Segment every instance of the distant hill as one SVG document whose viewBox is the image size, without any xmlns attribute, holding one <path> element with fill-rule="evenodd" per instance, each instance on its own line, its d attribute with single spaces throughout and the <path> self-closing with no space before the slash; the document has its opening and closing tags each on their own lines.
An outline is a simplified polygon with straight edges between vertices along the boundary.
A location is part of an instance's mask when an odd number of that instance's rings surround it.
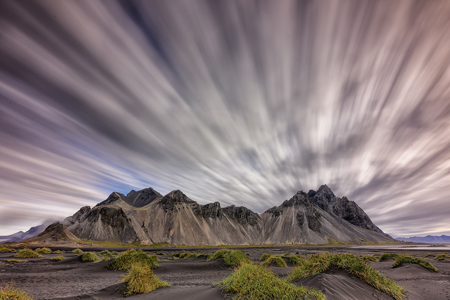
<svg viewBox="0 0 450 300">
<path fill-rule="evenodd" d="M 10 235 L 4 236 L 0 236 L 0 242 L 15 242 L 24 240 L 34 236 L 42 232 L 50 225 L 56 221 L 54 220 L 48 220 L 43 223 L 43 224 L 32 227 L 27 231 L 26 232 L 20 231 L 16 233 Z"/>
<path fill-rule="evenodd" d="M 55 222 L 47 227 L 44 231 L 34 236 L 29 238 L 22 241 L 24 243 L 32 243 L 49 244 L 62 243 L 67 244 L 74 243 L 78 243 L 80 240 L 67 229 L 64 225 L 59 222 Z"/>
<path fill-rule="evenodd" d="M 450 236 L 443 235 L 439 236 L 435 236 L 427 235 L 429 236 L 421 237 L 410 237 L 406 238 L 402 237 L 396 238 L 396 240 L 407 242 L 424 243 L 450 243 Z"/>
<path fill-rule="evenodd" d="M 222 208 L 219 202 L 201 205 L 189 198 L 178 189 L 163 196 L 151 188 L 138 191 L 132 191 L 127 195 L 114 192 L 104 201 L 92 208 L 88 206 L 82 207 L 78 212 L 64 220 L 63 223 L 77 238 L 104 241 L 115 241 L 129 243 L 138 241 L 143 244 L 166 243 L 177 245 L 224 245 L 299 244 L 323 244 L 333 241 L 352 243 L 394 241 L 391 237 L 385 234 L 372 222 L 367 214 L 354 202 L 345 197 L 337 198 L 328 186 L 323 185 L 317 191 L 311 190 L 307 193 L 299 191 L 289 200 L 284 201 L 281 205 L 272 208 L 261 214 L 257 214 L 245 207 L 230 206 Z"/>
</svg>

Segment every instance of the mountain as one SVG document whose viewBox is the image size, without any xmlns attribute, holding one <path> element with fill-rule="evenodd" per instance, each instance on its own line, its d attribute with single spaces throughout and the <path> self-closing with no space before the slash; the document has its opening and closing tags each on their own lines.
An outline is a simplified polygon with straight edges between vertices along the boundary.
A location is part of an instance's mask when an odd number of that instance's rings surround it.
<svg viewBox="0 0 450 300">
<path fill-rule="evenodd" d="M 44 231 L 30 238 L 24 240 L 21 242 L 28 243 L 62 243 L 66 244 L 79 242 L 79 239 L 70 232 L 63 224 L 59 222 L 55 222 L 47 227 Z"/>
<path fill-rule="evenodd" d="M 36 226 L 32 227 L 27 231 L 26 232 L 20 231 L 16 233 L 10 235 L 4 236 L 0 236 L 0 242 L 14 242 L 21 241 L 25 239 L 29 238 L 42 232 L 51 224 L 55 222 L 54 220 L 48 220 L 43 223 L 43 224 Z"/>
<path fill-rule="evenodd" d="M 222 208 L 219 201 L 202 206 L 177 189 L 164 196 L 150 188 L 138 192 L 132 191 L 126 195 L 114 192 L 104 201 L 92 208 L 85 206 L 73 215 L 65 219 L 63 223 L 73 234 L 82 239 L 118 241 L 129 243 L 139 241 L 143 244 L 160 243 L 168 243 L 178 245 L 223 245 L 298 244 L 303 243 L 320 244 L 335 241 L 359 243 L 364 241 L 371 242 L 393 241 L 391 237 L 382 232 L 356 203 L 344 198 L 336 197 L 328 186 L 323 185 L 316 191 L 298 192 L 289 200 L 259 215 L 244 207 L 229 206 Z"/>
<path fill-rule="evenodd" d="M 402 237 L 396 238 L 396 240 L 407 242 L 422 243 L 450 243 L 450 236 L 443 235 L 439 236 L 434 236 L 428 235 L 424 237 L 410 237 L 406 238 Z"/>
</svg>

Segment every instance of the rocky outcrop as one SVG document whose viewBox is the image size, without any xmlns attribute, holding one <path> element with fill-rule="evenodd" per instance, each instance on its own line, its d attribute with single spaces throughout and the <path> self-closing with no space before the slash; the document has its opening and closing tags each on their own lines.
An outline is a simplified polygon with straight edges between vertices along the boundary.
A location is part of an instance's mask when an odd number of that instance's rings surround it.
<svg viewBox="0 0 450 300">
<path fill-rule="evenodd" d="M 340 198 L 335 196 L 331 189 L 326 185 L 322 185 L 317 192 L 312 190 L 308 191 L 308 195 L 312 202 L 318 206 L 322 209 L 343 219 L 356 226 L 370 230 L 378 232 L 383 233 L 371 220 L 367 214 L 354 202 L 349 200 L 345 197 Z"/>
<path fill-rule="evenodd" d="M 77 242 L 80 240 L 76 236 L 69 231 L 63 224 L 59 222 L 55 222 L 47 227 L 44 231 L 30 238 L 22 241 L 28 243 L 37 243 L 35 242 L 44 243 L 59 243 L 63 242 L 64 243 Z"/>
<path fill-rule="evenodd" d="M 219 202 L 201 205 L 194 201 L 178 190 L 173 191 L 164 196 L 151 189 L 132 191 L 126 196 L 119 193 L 113 193 L 105 200 L 92 209 L 84 207 L 72 216 L 65 219 L 64 223 L 70 231 L 81 238 L 95 240 L 108 240 L 124 242 L 139 241 L 144 244 L 157 243 L 168 243 L 178 245 L 239 245 L 262 244 L 297 244 L 306 243 L 315 244 L 326 243 L 331 240 L 358 243 L 362 241 L 379 242 L 393 240 L 378 230 L 361 208 L 345 197 L 338 199 L 327 186 L 321 186 L 318 191 L 298 192 L 291 198 L 259 215 L 244 207 L 229 206 L 222 208 Z"/>
</svg>

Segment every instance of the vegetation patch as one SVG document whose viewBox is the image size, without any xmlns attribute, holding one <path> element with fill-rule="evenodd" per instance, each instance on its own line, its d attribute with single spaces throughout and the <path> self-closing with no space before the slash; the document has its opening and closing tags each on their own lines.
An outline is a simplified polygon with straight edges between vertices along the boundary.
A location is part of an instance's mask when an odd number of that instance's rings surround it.
<svg viewBox="0 0 450 300">
<path fill-rule="evenodd" d="M 94 262 L 99 260 L 99 258 L 95 253 L 91 252 L 86 252 L 80 255 L 82 256 L 79 257 L 82 262 Z"/>
<path fill-rule="evenodd" d="M 1 247 L 0 245 L 0 253 L 15 253 L 16 251 L 16 250 L 2 245 Z"/>
<path fill-rule="evenodd" d="M 234 250 L 230 252 L 229 251 L 228 255 L 224 256 L 224 261 L 225 265 L 230 266 L 238 267 L 243 265 L 245 264 L 249 264 L 250 262 L 249 258 L 241 251 L 239 250 Z"/>
<path fill-rule="evenodd" d="M 38 258 L 42 257 L 42 255 L 30 249 L 21 249 L 13 256 L 16 258 Z"/>
<path fill-rule="evenodd" d="M 379 258 L 375 256 L 369 255 L 360 255 L 359 257 L 366 262 L 375 262 L 379 261 Z"/>
<path fill-rule="evenodd" d="M 441 261 L 442 260 L 450 259 L 450 257 L 446 254 L 440 254 L 438 255 L 433 259 Z"/>
<path fill-rule="evenodd" d="M 287 265 L 283 258 L 281 256 L 277 255 L 271 255 L 270 257 L 265 260 L 262 264 L 264 266 L 271 266 L 275 265 L 279 267 L 287 267 Z"/>
<path fill-rule="evenodd" d="M 148 265 L 152 269 L 158 268 L 158 264 L 156 263 L 157 259 L 156 255 L 150 255 L 152 256 L 147 255 L 144 251 L 131 249 L 121 254 L 116 258 L 112 262 L 106 266 L 107 269 L 114 270 L 129 270 L 133 264 L 137 264 Z"/>
<path fill-rule="evenodd" d="M 246 299 L 258 300 L 275 299 L 310 299 L 309 296 L 313 296 L 313 299 L 322 300 L 326 299 L 323 293 L 316 290 L 297 286 L 280 279 L 269 270 L 260 265 L 256 265 L 249 263 L 251 264 L 245 264 L 238 268 L 233 274 L 216 285 L 220 286 L 225 292 L 235 294 L 233 299 L 237 300 Z"/>
<path fill-rule="evenodd" d="M 379 262 L 381 262 L 385 260 L 392 259 L 394 259 L 395 260 L 399 255 L 395 253 L 387 253 L 383 254 L 379 259 Z"/>
<path fill-rule="evenodd" d="M 260 261 L 264 261 L 271 256 L 270 254 L 266 253 L 265 253 L 261 256 Z"/>
<path fill-rule="evenodd" d="M 48 254 L 52 252 L 51 249 L 45 247 L 43 248 L 39 248 L 35 249 L 35 253 L 36 252 L 40 254 Z"/>
<path fill-rule="evenodd" d="M 161 280 L 155 276 L 150 265 L 146 264 L 139 263 L 131 264 L 128 274 L 123 278 L 122 282 L 127 283 L 127 292 L 124 294 L 127 296 L 138 294 L 147 293 L 162 287 L 167 287 L 171 285 L 166 282 Z"/>
<path fill-rule="evenodd" d="M 211 259 L 212 260 L 218 259 L 226 256 L 232 251 L 228 249 L 219 249 L 221 250 L 217 250 L 213 255 Z"/>
<path fill-rule="evenodd" d="M 116 256 L 120 254 L 116 251 L 113 251 L 112 254 L 114 256 Z"/>
<path fill-rule="evenodd" d="M 298 266 L 302 265 L 305 261 L 305 259 L 299 255 L 292 255 L 288 257 L 288 260 L 293 264 Z"/>
<path fill-rule="evenodd" d="M 14 259 L 10 259 L 5 261 L 9 263 L 13 263 L 28 262 L 25 260 L 20 260 Z"/>
<path fill-rule="evenodd" d="M 61 261 L 65 260 L 65 257 L 61 255 L 59 256 L 58 256 L 50 258 L 51 261 Z"/>
<path fill-rule="evenodd" d="M 313 255 L 300 266 L 295 268 L 291 274 L 287 278 L 288 281 L 309 276 L 316 274 L 325 272 L 332 267 L 344 270 L 348 273 L 357 277 L 368 284 L 381 291 L 386 293 L 395 299 L 403 299 L 404 297 L 405 290 L 394 282 L 394 281 L 383 276 L 371 267 L 362 259 L 358 256 L 353 254 L 334 254 L 324 253 L 319 255 Z"/>
<path fill-rule="evenodd" d="M 429 270 L 434 272 L 438 272 L 438 269 L 429 262 L 421 258 L 414 257 L 403 255 L 399 255 L 396 259 L 391 268 L 395 268 L 405 263 L 408 263 L 417 264 Z"/>
<path fill-rule="evenodd" d="M 25 291 L 18 289 L 14 289 L 12 284 L 8 284 L 3 287 L 0 287 L 0 299 L 3 300 L 9 299 L 14 300 L 32 300 Z"/>
<path fill-rule="evenodd" d="M 74 249 L 73 251 L 72 249 L 72 253 L 80 254 L 84 252 L 80 249 Z"/>
<path fill-rule="evenodd" d="M 66 252 L 62 250 L 57 250 L 52 253 L 54 254 L 63 254 Z"/>
</svg>

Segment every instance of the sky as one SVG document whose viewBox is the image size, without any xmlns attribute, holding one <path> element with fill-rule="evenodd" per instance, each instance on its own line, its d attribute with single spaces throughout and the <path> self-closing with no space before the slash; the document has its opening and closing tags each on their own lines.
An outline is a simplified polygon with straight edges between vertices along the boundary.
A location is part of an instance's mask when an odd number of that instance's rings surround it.
<svg viewBox="0 0 450 300">
<path fill-rule="evenodd" d="M 219 201 L 223 207 L 230 205 L 245 206 L 260 213 L 289 199 L 299 190 L 308 191 L 326 183 L 338 197 L 346 196 L 358 204 L 383 231 L 396 237 L 450 234 L 450 1 L 350 1 L 257 1 L 247 0 L 209 1 L 187 0 L 181 1 L 1 0 L 0 9 L 0 235 L 10 234 L 42 223 L 48 219 L 63 219 L 86 205 L 93 206 L 114 191 L 125 193 L 151 187 L 163 194 L 178 189 L 200 204 Z"/>
</svg>

